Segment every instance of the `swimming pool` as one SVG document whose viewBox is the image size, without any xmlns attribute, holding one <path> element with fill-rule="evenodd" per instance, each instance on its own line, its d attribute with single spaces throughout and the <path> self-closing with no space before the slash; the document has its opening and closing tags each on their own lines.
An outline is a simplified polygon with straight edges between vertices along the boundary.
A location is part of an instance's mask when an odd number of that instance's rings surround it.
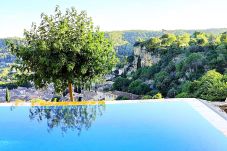
<svg viewBox="0 0 227 151">
<path fill-rule="evenodd" d="M 174 101 L 172 102 L 162 102 L 123 104 L 114 104 L 82 106 L 34 107 L 0 107 L 0 151 L 85 151 L 227 151 L 227 137 L 221 132 L 214 127 L 187 102 Z"/>
</svg>

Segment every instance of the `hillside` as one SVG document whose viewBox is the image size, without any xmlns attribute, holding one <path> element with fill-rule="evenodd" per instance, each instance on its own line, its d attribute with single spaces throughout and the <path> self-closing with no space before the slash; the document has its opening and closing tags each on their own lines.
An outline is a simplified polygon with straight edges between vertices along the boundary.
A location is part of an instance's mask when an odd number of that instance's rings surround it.
<svg viewBox="0 0 227 151">
<path fill-rule="evenodd" d="M 185 34 L 177 35 L 168 33 L 158 37 L 154 37 L 148 40 L 141 42 L 137 42 L 134 46 L 134 55 L 128 58 L 128 64 L 124 66 L 125 72 L 122 76 L 117 78 L 113 86 L 113 89 L 117 90 L 130 92 L 136 94 L 143 95 L 146 99 L 160 92 L 165 97 L 197 97 L 212 101 L 217 100 L 224 100 L 227 96 L 227 33 L 224 33 L 216 35 L 208 33 L 196 32 L 191 35 L 186 33 Z"/>
<path fill-rule="evenodd" d="M 140 30 L 136 30 L 118 31 L 106 32 L 106 36 L 110 38 L 113 42 L 118 53 L 118 56 L 122 57 L 123 56 L 130 56 L 133 52 L 133 45 L 137 42 L 135 41 L 140 41 L 147 40 L 153 37 L 158 37 L 166 33 L 170 33 L 174 34 L 179 35 L 186 33 L 193 34 L 195 31 L 202 32 L 209 34 L 219 34 L 227 31 L 227 28 L 213 28 L 215 29 L 211 29 L 195 30 L 197 29 L 189 30 L 166 30 L 158 31 Z"/>
</svg>

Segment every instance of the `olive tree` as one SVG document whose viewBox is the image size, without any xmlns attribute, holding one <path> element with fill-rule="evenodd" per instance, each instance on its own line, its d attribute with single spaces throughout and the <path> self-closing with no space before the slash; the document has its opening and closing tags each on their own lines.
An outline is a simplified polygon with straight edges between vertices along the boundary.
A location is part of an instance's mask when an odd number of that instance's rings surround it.
<svg viewBox="0 0 227 151">
<path fill-rule="evenodd" d="M 41 15 L 41 23 L 38 25 L 33 22 L 31 29 L 24 32 L 24 41 L 15 43 L 8 42 L 8 48 L 18 57 L 18 63 L 15 67 L 22 73 L 20 77 L 28 81 L 32 81 L 37 88 L 42 88 L 53 82 L 56 92 L 61 92 L 65 90 L 68 84 L 70 95 L 70 100 L 73 101 L 72 84 L 83 85 L 90 83 L 96 79 L 101 77 L 111 71 L 112 67 L 117 63 L 117 58 L 112 44 L 99 29 L 93 25 L 92 18 L 88 17 L 86 11 L 79 12 L 74 8 L 68 9 L 63 14 L 57 5 L 54 15 L 47 15 L 43 13 Z"/>
</svg>

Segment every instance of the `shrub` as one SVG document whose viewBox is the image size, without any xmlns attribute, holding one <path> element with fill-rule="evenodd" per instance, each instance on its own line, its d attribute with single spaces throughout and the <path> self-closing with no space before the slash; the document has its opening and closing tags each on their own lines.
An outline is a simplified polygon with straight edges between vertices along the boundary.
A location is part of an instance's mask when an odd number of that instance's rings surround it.
<svg viewBox="0 0 227 151">
<path fill-rule="evenodd" d="M 134 73 L 133 74 L 132 76 L 133 80 L 140 79 L 144 81 L 150 79 L 151 75 L 152 77 L 153 72 L 156 72 L 152 70 L 155 70 L 155 68 L 149 67 L 142 67 L 140 68 Z"/>
<path fill-rule="evenodd" d="M 53 97 L 51 100 L 51 102 L 59 102 L 61 98 L 60 96 L 55 96 L 57 97 Z"/>
<path fill-rule="evenodd" d="M 227 84 L 224 79 L 224 77 L 226 77 L 219 73 L 214 70 L 210 70 L 212 71 L 209 71 L 203 76 L 198 80 L 193 82 L 192 85 L 194 88 L 194 93 L 193 93 L 195 97 L 197 97 L 211 101 L 223 101 L 226 99 L 227 95 Z"/>
<path fill-rule="evenodd" d="M 150 91 L 150 90 L 149 86 L 145 84 L 140 80 L 136 80 L 134 81 L 129 85 L 128 90 L 130 93 L 138 94 L 139 95 L 143 95 Z"/>
<path fill-rule="evenodd" d="M 161 99 L 162 98 L 162 94 L 160 93 L 158 93 L 151 98 L 153 99 Z"/>
<path fill-rule="evenodd" d="M 172 88 L 168 91 L 167 96 L 171 98 L 175 97 L 177 92 L 175 88 Z"/>
<path fill-rule="evenodd" d="M 126 96 L 119 96 L 115 99 L 118 100 L 128 100 L 130 99 Z"/>
<path fill-rule="evenodd" d="M 145 95 L 141 98 L 144 99 L 152 99 L 152 96 L 148 95 Z"/>
<path fill-rule="evenodd" d="M 145 94 L 148 95 L 153 96 L 158 93 L 160 92 L 157 90 L 151 90 L 153 91 L 149 91 L 149 92 Z"/>
<path fill-rule="evenodd" d="M 178 93 L 180 94 L 176 95 L 176 98 L 186 98 L 190 97 L 188 93 L 186 92 L 181 92 L 183 93 Z"/>
<path fill-rule="evenodd" d="M 129 79 L 121 77 L 117 77 L 119 78 L 115 78 L 117 79 L 115 80 L 112 88 L 113 88 L 113 90 L 123 91 L 127 91 L 128 89 L 128 87 L 131 81 Z"/>
<path fill-rule="evenodd" d="M 128 63 L 132 63 L 134 60 L 134 56 L 132 55 L 127 57 L 127 61 Z"/>
</svg>

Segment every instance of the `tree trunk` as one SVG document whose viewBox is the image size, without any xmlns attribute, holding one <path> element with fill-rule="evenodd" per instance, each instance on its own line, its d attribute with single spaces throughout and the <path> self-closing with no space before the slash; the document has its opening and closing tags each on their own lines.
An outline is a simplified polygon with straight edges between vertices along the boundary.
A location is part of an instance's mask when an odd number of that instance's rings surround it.
<svg viewBox="0 0 227 151">
<path fill-rule="evenodd" d="M 73 92 L 72 83 L 70 81 L 68 84 L 69 91 L 70 99 L 71 103 L 72 102 L 74 101 Z"/>
</svg>

